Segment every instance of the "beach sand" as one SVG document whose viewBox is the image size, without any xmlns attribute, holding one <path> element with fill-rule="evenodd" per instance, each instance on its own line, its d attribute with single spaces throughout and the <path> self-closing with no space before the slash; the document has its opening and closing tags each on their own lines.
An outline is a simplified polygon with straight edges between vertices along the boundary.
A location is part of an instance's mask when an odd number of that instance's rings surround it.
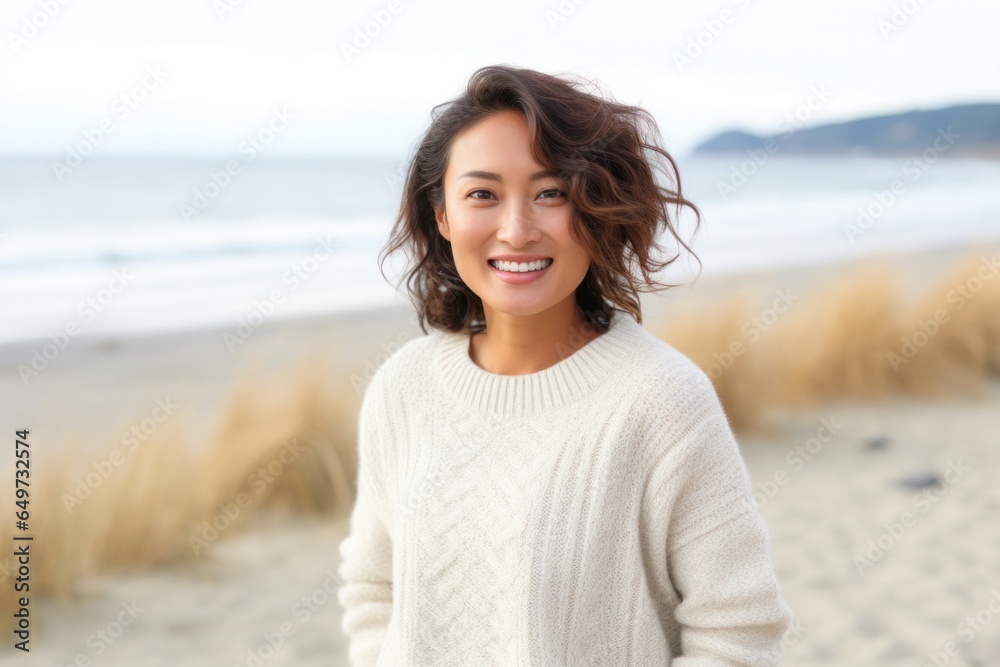
<svg viewBox="0 0 1000 667">
<path fill-rule="evenodd" d="M 781 412 L 763 433 L 739 433 L 739 440 L 771 538 L 778 577 L 797 618 L 786 638 L 784 665 L 923 665 L 953 642 L 957 655 L 937 656 L 939 665 L 995 665 L 1000 649 L 1000 491 L 992 479 L 1000 466 L 1000 381 L 991 380 L 987 397 L 930 401 L 900 396 L 877 400 L 847 399 Z M 347 526 L 321 517 L 284 518 L 276 514 L 213 542 L 202 557 L 182 566 L 88 577 L 76 584 L 77 599 L 67 603 L 35 597 L 31 654 L 2 649 L 0 664 L 67 665 L 347 665 L 335 593 L 336 546 Z M 55 465 L 59 444 L 72 437 L 99 452 L 166 398 L 176 402 L 192 443 L 206 436 L 228 397 L 253 367 L 279 384 L 304 357 L 328 366 L 331 383 L 346 385 L 358 401 L 366 378 L 385 354 L 421 332 L 412 312 L 399 307 L 265 324 L 232 354 L 218 330 L 100 342 L 75 341 L 26 387 L 15 370 L 30 346 L 0 348 L 0 398 L 5 404 L 5 427 L 31 427 L 36 466 Z M 713 301 L 744 287 L 796 289 L 808 300 L 811 288 L 846 270 L 842 265 L 702 279 L 694 286 L 643 297 L 644 326 L 655 331 L 685 299 Z M 904 289 L 917 293 L 949 270 L 968 250 L 960 248 L 900 256 L 896 261 Z M 900 485 L 902 477 L 940 475 L 940 484 L 921 490 Z"/>
</svg>

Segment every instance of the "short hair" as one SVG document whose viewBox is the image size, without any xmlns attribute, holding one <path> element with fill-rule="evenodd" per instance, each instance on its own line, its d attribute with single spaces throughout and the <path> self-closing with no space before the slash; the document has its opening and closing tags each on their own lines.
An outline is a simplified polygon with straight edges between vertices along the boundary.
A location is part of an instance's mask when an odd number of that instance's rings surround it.
<svg viewBox="0 0 1000 667">
<path fill-rule="evenodd" d="M 698 207 L 682 196 L 679 173 L 674 159 L 661 146 L 656 120 L 646 110 L 587 92 L 570 80 L 524 68 L 495 64 L 477 69 L 471 76 L 463 95 L 432 108 L 431 121 L 408 165 L 399 209 L 388 241 L 380 253 L 380 272 L 387 256 L 405 246 L 411 261 L 404 275 L 408 291 L 418 311 L 420 328 L 426 335 L 428 326 L 452 332 L 480 332 L 486 329 L 482 301 L 461 279 L 456 268 L 450 244 L 437 227 L 434 209 L 445 205 L 444 178 L 454 138 L 468 127 L 497 112 L 512 109 L 525 115 L 534 159 L 558 175 L 574 208 L 570 232 L 591 256 L 590 268 L 574 294 L 591 327 L 606 332 L 614 306 L 642 320 L 638 292 L 678 286 L 654 281 L 650 275 L 672 264 L 680 255 L 659 262 L 651 252 L 663 250 L 656 242 L 662 227 L 694 255 L 677 233 L 667 206 L 688 207 L 695 213 L 696 231 L 702 219 Z M 661 166 L 666 178 L 666 185 L 657 184 L 656 172 Z M 640 282 L 633 273 L 633 266 L 643 275 Z"/>
</svg>

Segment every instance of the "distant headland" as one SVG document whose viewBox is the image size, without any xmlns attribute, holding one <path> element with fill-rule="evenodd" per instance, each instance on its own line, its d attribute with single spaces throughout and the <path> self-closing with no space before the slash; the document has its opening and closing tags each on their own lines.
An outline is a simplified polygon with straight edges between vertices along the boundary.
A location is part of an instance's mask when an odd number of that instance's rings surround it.
<svg viewBox="0 0 1000 667">
<path fill-rule="evenodd" d="M 952 157 L 975 157 L 1000 159 L 1000 102 L 959 105 L 930 110 L 915 110 L 887 115 L 866 117 L 848 121 L 785 131 L 777 134 L 761 135 L 735 130 L 720 133 L 697 145 L 693 153 L 698 155 L 741 152 L 763 149 L 770 153 L 809 155 L 834 155 L 909 156 L 927 149 L 935 149 L 940 154 Z"/>
</svg>

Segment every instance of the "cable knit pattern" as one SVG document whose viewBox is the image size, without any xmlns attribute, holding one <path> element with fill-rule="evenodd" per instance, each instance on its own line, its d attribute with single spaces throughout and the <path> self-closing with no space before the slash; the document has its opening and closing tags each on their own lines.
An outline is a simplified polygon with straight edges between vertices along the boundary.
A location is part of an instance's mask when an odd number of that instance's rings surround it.
<svg viewBox="0 0 1000 667">
<path fill-rule="evenodd" d="M 614 310 L 610 329 L 550 367 L 528 375 L 502 376 L 481 369 L 469 356 L 469 336 L 438 331 L 408 342 L 383 363 L 366 388 L 359 417 L 358 491 L 347 536 L 340 542 L 343 622 L 353 666 L 642 666 L 707 667 L 778 665 L 781 639 L 792 618 L 774 574 L 768 530 L 751 498 L 750 480 L 731 427 L 709 378 L 687 357 L 643 328 L 629 314 Z"/>
</svg>

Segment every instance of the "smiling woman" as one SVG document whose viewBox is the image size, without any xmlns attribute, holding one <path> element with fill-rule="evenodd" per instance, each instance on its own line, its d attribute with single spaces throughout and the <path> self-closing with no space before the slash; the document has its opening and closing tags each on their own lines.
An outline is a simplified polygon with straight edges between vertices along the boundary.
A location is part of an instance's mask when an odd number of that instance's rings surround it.
<svg viewBox="0 0 1000 667">
<path fill-rule="evenodd" d="M 340 544 L 343 622 L 353 665 L 655 665 L 775 665 L 791 616 L 774 576 L 766 526 L 752 500 L 750 480 L 726 415 L 708 376 L 689 359 L 642 327 L 637 292 L 657 285 L 651 275 L 678 258 L 655 259 L 661 232 L 675 233 L 669 206 L 697 208 L 682 196 L 675 164 L 657 142 L 656 126 L 647 112 L 586 93 L 560 78 L 525 69 L 497 65 L 475 71 L 464 94 L 437 114 L 410 164 L 401 208 L 386 252 L 407 246 L 414 263 L 406 280 L 427 336 L 409 341 L 383 362 L 366 389 L 360 412 L 357 494 L 348 534 Z M 657 157 L 666 162 L 667 187 L 656 181 Z"/>
<path fill-rule="evenodd" d="M 564 336 L 570 329 L 583 330 L 586 320 L 574 297 L 591 264 L 589 252 L 572 236 L 573 207 L 556 173 L 541 168 L 532 156 L 526 118 L 514 110 L 496 112 L 456 137 L 444 178 L 446 202 L 434 210 L 441 236 L 450 243 L 455 266 L 464 284 L 481 300 L 487 323 L 486 331 L 471 337 L 472 358 L 485 369 L 507 375 L 541 370 L 557 362 L 555 345 L 540 345 L 550 336 Z M 492 163 L 488 170 L 466 168 L 485 161 Z M 486 343 L 494 344 L 494 358 L 487 360 Z M 586 343 L 596 332 L 586 331 L 580 341 Z"/>
<path fill-rule="evenodd" d="M 557 77 L 510 67 L 484 68 L 471 79 L 465 96 L 435 108 L 436 116 L 410 164 L 399 214 L 380 262 L 404 246 L 419 260 L 406 275 L 407 288 L 418 306 L 421 326 L 426 333 L 426 325 L 451 331 L 482 331 L 490 326 L 481 294 L 460 275 L 462 263 L 444 229 L 449 210 L 454 223 L 488 221 L 499 233 L 482 260 L 504 255 L 541 254 L 535 236 L 548 237 L 541 227 L 559 227 L 564 238 L 590 258 L 575 295 L 576 302 L 596 330 L 605 330 L 612 306 L 630 313 L 642 322 L 637 293 L 658 288 L 651 276 L 677 260 L 677 254 L 662 262 L 655 258 L 657 239 L 667 233 L 691 251 L 677 233 L 668 207 L 690 207 L 700 225 L 698 207 L 682 196 L 676 162 L 660 145 L 655 120 L 643 109 L 591 96 Z M 642 273 L 642 281 L 633 276 L 633 268 Z"/>
</svg>

